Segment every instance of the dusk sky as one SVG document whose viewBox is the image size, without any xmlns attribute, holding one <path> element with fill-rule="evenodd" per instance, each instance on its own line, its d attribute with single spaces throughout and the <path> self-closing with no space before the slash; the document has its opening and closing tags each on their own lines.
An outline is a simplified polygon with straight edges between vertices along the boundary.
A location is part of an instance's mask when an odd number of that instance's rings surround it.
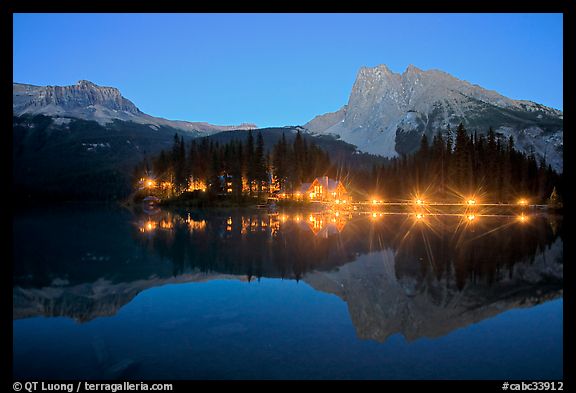
<svg viewBox="0 0 576 393">
<path fill-rule="evenodd" d="M 525 99 L 563 110 L 563 19 L 561 14 L 16 14 L 14 18 L 13 82 L 41 85 L 71 85 L 84 78 L 100 85 L 116 87 L 145 113 L 164 118 L 225 124 L 254 123 L 261 127 L 304 124 L 316 115 L 336 110 L 346 103 L 359 67 L 386 64 L 395 72 L 403 72 L 410 63 L 422 69 L 440 69 L 460 78 L 515 99 Z"/>
</svg>

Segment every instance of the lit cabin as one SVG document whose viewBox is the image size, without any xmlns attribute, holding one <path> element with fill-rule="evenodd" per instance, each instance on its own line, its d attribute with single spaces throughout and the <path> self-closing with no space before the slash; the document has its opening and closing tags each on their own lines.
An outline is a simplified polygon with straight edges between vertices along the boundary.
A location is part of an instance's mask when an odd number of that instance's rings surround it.
<svg viewBox="0 0 576 393">
<path fill-rule="evenodd" d="M 330 202 L 337 201 L 341 202 L 344 201 L 349 201 L 349 196 L 347 191 L 342 182 L 328 178 L 328 176 L 316 177 L 312 183 L 303 183 L 301 190 L 302 194 L 307 198 L 314 201 L 323 201 Z"/>
</svg>

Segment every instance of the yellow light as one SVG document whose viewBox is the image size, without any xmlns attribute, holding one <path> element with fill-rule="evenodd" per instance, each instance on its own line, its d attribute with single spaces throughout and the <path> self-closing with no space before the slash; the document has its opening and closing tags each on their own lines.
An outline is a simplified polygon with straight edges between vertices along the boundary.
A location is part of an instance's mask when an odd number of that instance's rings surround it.
<svg viewBox="0 0 576 393">
<path fill-rule="evenodd" d="M 376 218 L 377 217 L 377 213 L 372 213 L 372 218 Z"/>
<path fill-rule="evenodd" d="M 335 204 L 339 204 L 341 202 L 339 200 L 335 200 Z"/>
<path fill-rule="evenodd" d="M 467 216 L 468 221 L 472 221 L 476 219 L 476 216 L 473 214 L 471 214 Z"/>
<path fill-rule="evenodd" d="M 335 215 L 337 217 L 339 217 L 339 212 L 336 212 Z"/>
<path fill-rule="evenodd" d="M 420 220 L 424 218 L 424 214 L 420 213 L 417 213 L 416 215 L 416 219 Z"/>
<path fill-rule="evenodd" d="M 173 227 L 173 225 L 171 221 L 167 221 L 163 220 L 160 223 L 160 227 L 163 229 L 172 229 Z"/>
<path fill-rule="evenodd" d="M 232 225 L 232 219 L 230 216 L 227 220 L 227 225 Z"/>
<path fill-rule="evenodd" d="M 476 204 L 476 200 L 471 198 L 472 199 L 468 199 L 467 202 L 468 205 L 472 205 Z"/>
<path fill-rule="evenodd" d="M 528 221 L 528 217 L 523 214 L 519 216 L 518 215 L 518 220 L 522 223 L 524 223 Z"/>
<path fill-rule="evenodd" d="M 147 187 L 153 187 L 154 185 L 154 181 L 149 179 L 146 183 Z"/>
<path fill-rule="evenodd" d="M 424 201 L 420 199 L 416 199 L 415 203 L 418 205 L 423 205 L 424 203 Z"/>
<path fill-rule="evenodd" d="M 344 199 L 340 201 L 342 202 L 340 203 L 345 204 L 346 202 L 346 200 Z"/>
<path fill-rule="evenodd" d="M 314 197 L 316 195 L 312 192 L 310 192 L 309 196 L 312 200 Z"/>
<path fill-rule="evenodd" d="M 528 205 L 528 201 L 526 199 L 522 198 L 523 199 L 518 200 L 518 204 L 521 205 Z"/>
<path fill-rule="evenodd" d="M 309 221 L 312 222 L 314 221 L 314 218 L 311 214 L 309 217 Z"/>
<path fill-rule="evenodd" d="M 300 222 L 301 218 L 298 214 L 295 219 L 296 219 L 297 222 Z"/>
<path fill-rule="evenodd" d="M 375 199 L 373 199 L 372 201 L 372 205 L 373 203 L 374 205 L 378 203 L 379 202 Z"/>
</svg>

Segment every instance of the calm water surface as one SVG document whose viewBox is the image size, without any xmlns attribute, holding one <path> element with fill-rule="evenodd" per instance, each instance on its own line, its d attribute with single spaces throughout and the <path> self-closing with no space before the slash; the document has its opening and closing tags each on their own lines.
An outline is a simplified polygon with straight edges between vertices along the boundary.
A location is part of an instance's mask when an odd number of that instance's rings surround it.
<svg viewBox="0 0 576 393">
<path fill-rule="evenodd" d="M 77 378 L 180 379 L 562 379 L 562 354 L 563 232 L 561 218 L 542 215 L 510 216 L 459 215 L 355 214 L 327 214 L 286 212 L 273 215 L 251 211 L 159 211 L 137 212 L 107 207 L 71 206 L 18 212 L 14 220 L 13 350 L 15 379 Z"/>
</svg>

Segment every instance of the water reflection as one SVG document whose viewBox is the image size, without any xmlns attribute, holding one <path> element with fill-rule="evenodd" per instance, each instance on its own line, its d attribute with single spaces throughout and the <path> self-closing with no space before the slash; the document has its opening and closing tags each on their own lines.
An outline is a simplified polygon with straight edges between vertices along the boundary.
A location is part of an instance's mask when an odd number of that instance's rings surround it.
<svg viewBox="0 0 576 393">
<path fill-rule="evenodd" d="M 384 342 L 391 334 L 400 333 L 409 339 L 438 336 L 512 308 L 529 306 L 562 296 L 562 221 L 558 218 L 537 215 L 506 216 L 484 215 L 469 211 L 462 214 L 441 214 L 426 212 L 393 214 L 377 211 L 360 214 L 345 212 L 281 212 L 277 214 L 155 210 L 133 214 L 127 212 L 76 218 L 72 227 L 44 220 L 40 223 L 15 228 L 14 319 L 38 316 L 67 316 L 83 322 L 102 316 L 112 315 L 143 290 L 168 283 L 201 281 L 219 278 L 231 278 L 249 281 L 263 277 L 303 280 L 317 290 L 337 295 L 346 302 L 358 336 Z M 50 225 L 54 237 L 31 253 L 25 249 L 25 231 L 42 231 Z M 68 243 L 54 255 L 59 243 Z M 75 238 L 75 245 L 68 245 L 70 238 Z M 101 242 L 107 237 L 111 243 Z"/>
</svg>

